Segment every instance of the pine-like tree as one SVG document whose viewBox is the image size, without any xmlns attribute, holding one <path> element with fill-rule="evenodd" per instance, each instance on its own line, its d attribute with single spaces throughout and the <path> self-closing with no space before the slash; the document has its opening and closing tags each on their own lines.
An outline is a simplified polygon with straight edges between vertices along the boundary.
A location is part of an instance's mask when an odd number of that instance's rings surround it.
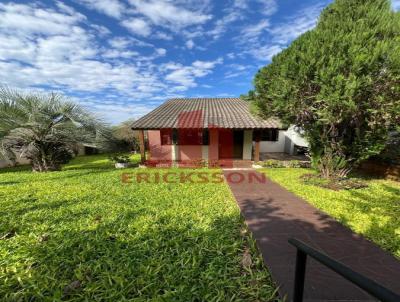
<svg viewBox="0 0 400 302">
<path fill-rule="evenodd" d="M 253 101 L 259 113 L 265 117 L 278 116 L 288 124 L 295 124 L 305 130 L 305 135 L 309 142 L 313 161 L 325 177 L 344 177 L 357 164 L 371 156 L 379 153 L 384 147 L 389 131 L 400 124 L 400 14 L 392 11 L 389 0 L 336 0 L 323 11 L 316 28 L 302 35 L 285 50 L 273 58 L 272 62 L 257 73 L 254 80 L 255 89 L 249 92 L 248 98 Z"/>
</svg>

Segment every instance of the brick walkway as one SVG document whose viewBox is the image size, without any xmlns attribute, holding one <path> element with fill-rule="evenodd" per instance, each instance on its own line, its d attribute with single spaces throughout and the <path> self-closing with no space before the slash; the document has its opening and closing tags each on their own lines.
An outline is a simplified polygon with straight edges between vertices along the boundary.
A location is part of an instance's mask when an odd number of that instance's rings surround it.
<svg viewBox="0 0 400 302">
<path fill-rule="evenodd" d="M 296 249 L 287 242 L 289 238 L 294 237 L 322 251 L 356 271 L 374 280 L 395 292 L 400 294 L 400 261 L 361 236 L 355 234 L 326 214 L 316 209 L 309 204 L 272 181 L 268 179 L 265 184 L 244 182 L 237 184 L 229 183 L 230 187 L 239 205 L 246 222 L 253 234 L 262 253 L 265 263 L 270 270 L 274 280 L 280 287 L 281 296 L 287 295 L 290 302 L 293 288 Z M 321 265 L 308 257 L 306 276 L 304 301 L 375 301 L 372 297 L 340 276 Z M 255 170 L 239 171 L 246 174 Z M 224 171 L 226 177 L 231 171 Z"/>
</svg>

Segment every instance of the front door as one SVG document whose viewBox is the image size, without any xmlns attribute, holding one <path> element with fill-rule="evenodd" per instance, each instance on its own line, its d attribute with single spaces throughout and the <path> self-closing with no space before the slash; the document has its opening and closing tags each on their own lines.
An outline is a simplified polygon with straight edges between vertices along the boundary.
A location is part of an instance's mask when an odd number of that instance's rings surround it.
<svg viewBox="0 0 400 302">
<path fill-rule="evenodd" d="M 236 159 L 243 159 L 243 149 L 244 135 L 244 131 L 242 130 L 234 130 L 233 133 L 233 158 Z"/>
<path fill-rule="evenodd" d="M 232 159 L 233 157 L 233 130 L 231 129 L 221 129 L 218 134 L 219 144 L 218 155 L 219 153 L 219 159 Z"/>
<path fill-rule="evenodd" d="M 219 159 L 243 159 L 243 140 L 244 134 L 243 130 L 221 129 L 219 132 Z"/>
</svg>

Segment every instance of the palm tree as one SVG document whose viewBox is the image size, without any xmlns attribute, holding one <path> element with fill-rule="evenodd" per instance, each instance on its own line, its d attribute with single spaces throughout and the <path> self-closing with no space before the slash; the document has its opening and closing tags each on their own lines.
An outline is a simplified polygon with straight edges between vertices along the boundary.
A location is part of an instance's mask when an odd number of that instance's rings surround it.
<svg viewBox="0 0 400 302">
<path fill-rule="evenodd" d="M 17 156 L 26 158 L 30 160 L 34 171 L 38 172 L 57 170 L 65 163 L 71 159 L 78 144 L 87 143 L 100 145 L 107 130 L 103 123 L 76 103 L 66 99 L 60 94 L 23 93 L 5 88 L 0 88 L 0 153 L 7 159 L 15 163 Z"/>
</svg>

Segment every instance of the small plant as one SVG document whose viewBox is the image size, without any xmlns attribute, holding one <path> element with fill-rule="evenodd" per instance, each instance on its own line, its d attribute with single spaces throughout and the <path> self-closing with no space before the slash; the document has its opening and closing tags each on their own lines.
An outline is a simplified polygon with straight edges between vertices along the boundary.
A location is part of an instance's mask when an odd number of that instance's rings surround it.
<svg viewBox="0 0 400 302">
<path fill-rule="evenodd" d="M 291 168 L 300 168 L 301 166 L 301 164 L 299 160 L 291 160 L 287 162 L 286 163 L 286 167 Z"/>
<path fill-rule="evenodd" d="M 114 163 L 122 163 L 127 164 L 131 162 L 131 160 L 129 156 L 128 155 L 117 154 L 109 156 L 109 160 Z"/>
<path fill-rule="evenodd" d="M 368 187 L 367 183 L 359 179 L 351 178 L 334 178 L 328 179 L 324 178 L 320 175 L 316 174 L 305 174 L 300 177 L 305 184 L 317 186 L 324 188 L 330 189 L 335 191 L 344 190 L 356 189 L 360 189 Z"/>
<path fill-rule="evenodd" d="M 294 160 L 284 161 L 273 159 L 269 159 L 261 162 L 258 162 L 258 164 L 264 167 L 271 168 L 299 168 L 303 167 L 303 163 L 298 160 Z"/>
<path fill-rule="evenodd" d="M 273 159 L 268 159 L 270 160 L 266 160 L 262 162 L 262 166 L 264 167 L 271 168 L 279 168 L 283 167 L 283 165 L 280 161 Z"/>
</svg>

